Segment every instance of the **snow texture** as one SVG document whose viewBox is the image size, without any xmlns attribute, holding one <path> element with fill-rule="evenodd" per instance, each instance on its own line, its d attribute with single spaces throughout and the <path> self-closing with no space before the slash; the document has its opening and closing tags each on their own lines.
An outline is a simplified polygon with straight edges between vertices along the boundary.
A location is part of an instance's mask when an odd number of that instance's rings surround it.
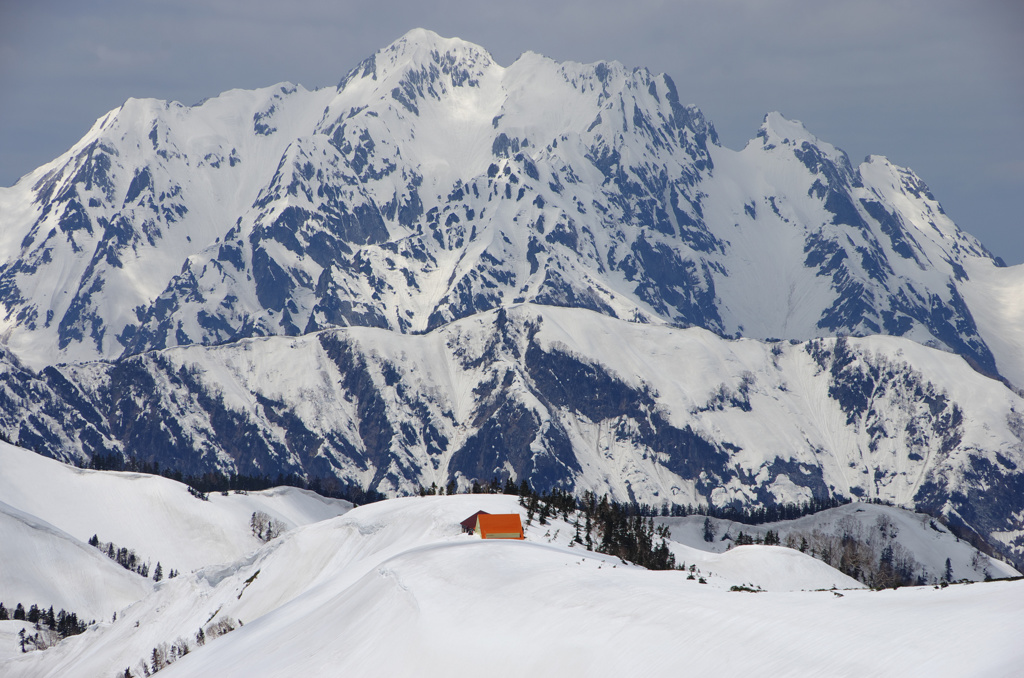
<svg viewBox="0 0 1024 678">
<path fill-rule="evenodd" d="M 0 666 L 10 676 L 107 676 L 150 660 L 153 648 L 193 634 L 212 620 L 232 619 L 237 630 L 207 642 L 163 670 L 168 675 L 446 675 L 475 673 L 484 664 L 495 675 L 561 672 L 590 675 L 661 674 L 686 669 L 726 675 L 1009 675 L 1021 659 L 1019 610 L 1024 594 L 1020 581 L 874 592 L 858 589 L 749 593 L 728 591 L 729 583 L 800 579 L 814 585 L 842 582 L 843 577 L 798 552 L 780 547 L 745 547 L 716 558 L 723 572 L 702 584 L 680 572 L 649 572 L 609 557 L 566 546 L 567 524 L 528 527 L 526 542 L 487 542 L 460 533 L 458 522 L 475 511 L 522 512 L 515 498 L 495 495 L 397 499 L 357 508 L 342 516 L 295 529 L 235 564 L 208 568 L 161 583 L 151 595 L 108 622 L 48 650 L 14 657 Z"/>
</svg>

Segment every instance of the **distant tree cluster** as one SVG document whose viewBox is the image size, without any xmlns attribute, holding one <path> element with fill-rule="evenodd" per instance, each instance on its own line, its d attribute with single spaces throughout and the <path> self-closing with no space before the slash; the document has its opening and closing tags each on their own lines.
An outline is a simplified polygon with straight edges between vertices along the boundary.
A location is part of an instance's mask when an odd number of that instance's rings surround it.
<svg viewBox="0 0 1024 678">
<path fill-rule="evenodd" d="M 586 491 L 578 503 L 574 523 L 577 533 L 573 539 L 588 546 L 592 544 L 597 551 L 615 556 L 653 570 L 676 569 L 676 561 L 667 544 L 670 529 L 666 526 L 655 527 L 653 517 L 640 512 L 636 504 L 610 501 L 605 494 L 599 501 L 594 493 Z M 555 498 L 559 499 L 562 507 L 574 499 L 566 493 Z M 539 501 L 544 506 L 544 494 Z M 563 507 L 563 517 L 569 517 Z M 580 514 L 582 515 L 582 542 Z"/>
<path fill-rule="evenodd" d="M 469 489 L 470 494 L 498 494 L 517 495 L 521 493 L 520 488 L 509 477 L 503 482 L 496 477 L 489 481 L 480 482 L 474 479 Z M 417 493 L 421 496 L 427 496 L 464 493 L 459 491 L 458 486 L 454 479 L 450 479 L 446 486 L 439 487 L 433 482 L 429 488 L 420 486 Z"/>
<path fill-rule="evenodd" d="M 275 478 L 267 475 L 227 474 L 211 471 L 200 474 L 184 474 L 181 470 L 161 466 L 159 462 L 140 461 L 130 456 L 96 454 L 84 467 L 96 470 L 128 471 L 165 477 L 187 485 L 191 494 L 199 499 L 207 500 L 212 492 L 226 493 L 232 491 L 241 492 L 254 491 L 286 486 L 310 490 L 322 496 L 343 499 L 358 505 L 379 501 L 386 498 L 383 494 L 351 484 L 346 484 L 333 477 L 305 479 L 295 474 L 278 474 Z"/>
<path fill-rule="evenodd" d="M 147 658 L 139 661 L 135 666 L 135 671 L 130 667 L 116 674 L 115 678 L 137 678 L 148 677 L 166 668 L 191 652 L 190 639 L 180 637 L 171 643 L 163 642 L 154 647 Z M 195 645 L 200 648 L 207 642 L 227 633 L 242 625 L 240 621 L 236 621 L 226 617 L 222 618 L 204 627 L 200 627 L 194 638 Z"/>
<path fill-rule="evenodd" d="M 120 565 L 125 569 L 145 577 L 149 578 L 150 567 L 148 562 L 143 562 L 132 549 L 124 547 L 119 547 L 112 542 L 101 542 L 95 533 L 88 541 L 90 545 L 98 549 Z"/>
<path fill-rule="evenodd" d="M 13 611 L 9 610 L 0 601 L 0 621 L 15 620 L 34 625 L 35 634 L 29 634 L 23 627 L 19 633 L 19 644 L 22 652 L 47 649 L 66 637 L 81 634 L 88 628 L 89 624 L 80 619 L 75 612 L 67 612 L 63 609 L 55 613 L 52 604 L 47 610 L 33 603 L 27 611 L 22 603 L 18 603 Z"/>
<path fill-rule="evenodd" d="M 279 536 L 286 530 L 286 526 L 282 523 L 272 518 L 264 512 L 259 510 L 252 513 L 250 523 L 252 534 L 258 539 L 266 543 Z"/>
<path fill-rule="evenodd" d="M 850 499 L 839 497 L 819 498 L 815 497 L 803 502 L 775 504 L 770 506 L 749 507 L 735 506 L 718 507 L 711 505 L 686 505 L 674 504 L 661 506 L 660 513 L 661 517 L 682 517 L 698 515 L 750 525 L 756 525 L 787 520 L 792 520 L 850 503 Z M 640 509 L 646 515 L 654 515 L 652 507 L 641 504 Z"/>
<path fill-rule="evenodd" d="M 733 542 L 735 546 L 759 544 L 767 545 L 780 545 L 780 541 L 778 533 L 769 529 L 764 536 L 758 535 L 754 536 L 746 535 L 741 531 Z"/>
<path fill-rule="evenodd" d="M 788 533 L 784 541 L 785 545 L 809 554 L 872 588 L 897 588 L 902 586 L 938 583 L 937 574 L 930 574 L 897 539 L 899 529 L 888 516 L 883 515 L 878 517 L 873 527 L 865 529 L 862 523 L 852 516 L 844 516 L 838 523 L 834 532 L 827 532 L 817 529 L 808 534 L 796 531 Z M 952 576 L 950 571 L 946 576 L 946 582 Z"/>
<path fill-rule="evenodd" d="M 143 562 L 141 558 L 131 549 L 116 546 L 113 542 L 101 542 L 95 533 L 88 541 L 89 545 L 95 547 L 124 568 L 146 578 L 150 577 L 150 568 L 149 561 Z M 159 582 L 164 578 L 164 572 L 159 560 L 153 573 L 153 580 Z M 178 572 L 172 568 L 167 575 L 169 579 L 178 576 Z"/>
</svg>

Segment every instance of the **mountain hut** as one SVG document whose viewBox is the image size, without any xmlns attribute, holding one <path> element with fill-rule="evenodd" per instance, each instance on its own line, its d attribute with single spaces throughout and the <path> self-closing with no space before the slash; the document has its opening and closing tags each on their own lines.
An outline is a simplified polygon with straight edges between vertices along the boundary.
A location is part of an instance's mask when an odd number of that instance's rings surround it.
<svg viewBox="0 0 1024 678">
<path fill-rule="evenodd" d="M 482 514 L 477 515 L 477 522 L 474 533 L 484 539 L 517 539 L 521 540 L 525 538 L 521 521 L 519 514 Z"/>
</svg>

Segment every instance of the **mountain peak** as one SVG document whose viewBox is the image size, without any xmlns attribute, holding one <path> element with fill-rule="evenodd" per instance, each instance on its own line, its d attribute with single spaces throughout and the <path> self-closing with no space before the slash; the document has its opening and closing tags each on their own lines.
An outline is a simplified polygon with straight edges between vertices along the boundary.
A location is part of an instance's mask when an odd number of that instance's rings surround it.
<svg viewBox="0 0 1024 678">
<path fill-rule="evenodd" d="M 465 70 L 478 71 L 495 64 L 490 54 L 480 46 L 457 37 L 446 38 L 428 29 L 414 28 L 364 61 L 347 75 L 339 84 L 339 90 L 355 77 L 370 77 L 375 80 L 383 80 L 391 76 L 402 77 L 406 72 L 423 69 L 432 64 L 460 64 Z"/>
<path fill-rule="evenodd" d="M 805 141 L 817 147 L 823 143 L 806 128 L 801 121 L 788 119 L 779 112 L 775 111 L 766 114 L 756 136 L 761 139 L 765 147 L 782 145 L 791 146 L 797 146 Z"/>
</svg>

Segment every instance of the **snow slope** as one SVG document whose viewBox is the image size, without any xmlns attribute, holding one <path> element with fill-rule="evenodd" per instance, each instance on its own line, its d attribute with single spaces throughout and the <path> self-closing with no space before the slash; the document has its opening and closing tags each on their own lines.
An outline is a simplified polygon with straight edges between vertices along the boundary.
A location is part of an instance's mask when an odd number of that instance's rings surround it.
<svg viewBox="0 0 1024 678">
<path fill-rule="evenodd" d="M 295 529 L 233 565 L 208 568 L 160 583 L 152 595 L 110 622 L 44 652 L 20 656 L 0 664 L 4 676 L 106 676 L 130 667 L 135 674 L 161 644 L 189 638 L 192 651 L 163 670 L 167 675 L 282 676 L 386 675 L 395 676 L 471 675 L 486 667 L 489 674 L 659 675 L 693 671 L 722 675 L 1007 675 L 1023 655 L 1017 640 L 1024 629 L 1019 610 L 1024 601 L 1022 581 L 877 592 L 860 590 L 746 593 L 727 590 L 728 580 L 711 578 L 706 586 L 680 572 L 649 572 L 601 555 L 561 545 L 569 525 L 531 526 L 526 542 L 484 542 L 460 533 L 458 521 L 477 510 L 521 511 L 515 498 L 495 494 L 389 500 L 355 509 L 340 517 Z M 740 580 L 749 582 L 765 571 L 771 579 L 788 565 L 797 573 L 808 558 L 785 548 L 738 549 L 731 555 Z M 198 648 L 193 636 L 201 626 L 225 618 L 241 627 Z"/>
<path fill-rule="evenodd" d="M 27 611 L 33 603 L 45 610 L 52 605 L 55 611 L 62 609 L 74 613 L 83 621 L 109 619 L 112 614 L 143 598 L 152 591 L 152 582 L 126 570 L 98 550 L 43 521 L 0 502 L 0 587 L 0 600 L 11 613 L 20 602 Z"/>
<path fill-rule="evenodd" d="M 1000 268 L 990 262 L 974 261 L 969 269 L 970 281 L 965 287 L 965 297 L 977 322 L 981 334 L 993 352 L 999 371 L 1019 389 L 1024 389 L 1024 265 Z"/>
<path fill-rule="evenodd" d="M 196 499 L 183 484 L 160 477 L 139 474 L 80 470 L 5 443 L 0 443 L 0 502 L 63 531 L 83 544 L 92 536 L 133 550 L 153 567 L 159 560 L 166 572 L 171 568 L 184 572 L 215 563 L 234 561 L 259 546 L 261 542 L 252 535 L 249 523 L 253 511 L 261 510 L 290 529 L 342 514 L 352 506 L 347 502 L 324 498 L 313 493 L 293 488 L 279 488 L 246 494 L 232 493 L 229 497 L 213 492 L 207 501 Z M 0 589 L 0 600 L 7 598 Z"/>
</svg>

